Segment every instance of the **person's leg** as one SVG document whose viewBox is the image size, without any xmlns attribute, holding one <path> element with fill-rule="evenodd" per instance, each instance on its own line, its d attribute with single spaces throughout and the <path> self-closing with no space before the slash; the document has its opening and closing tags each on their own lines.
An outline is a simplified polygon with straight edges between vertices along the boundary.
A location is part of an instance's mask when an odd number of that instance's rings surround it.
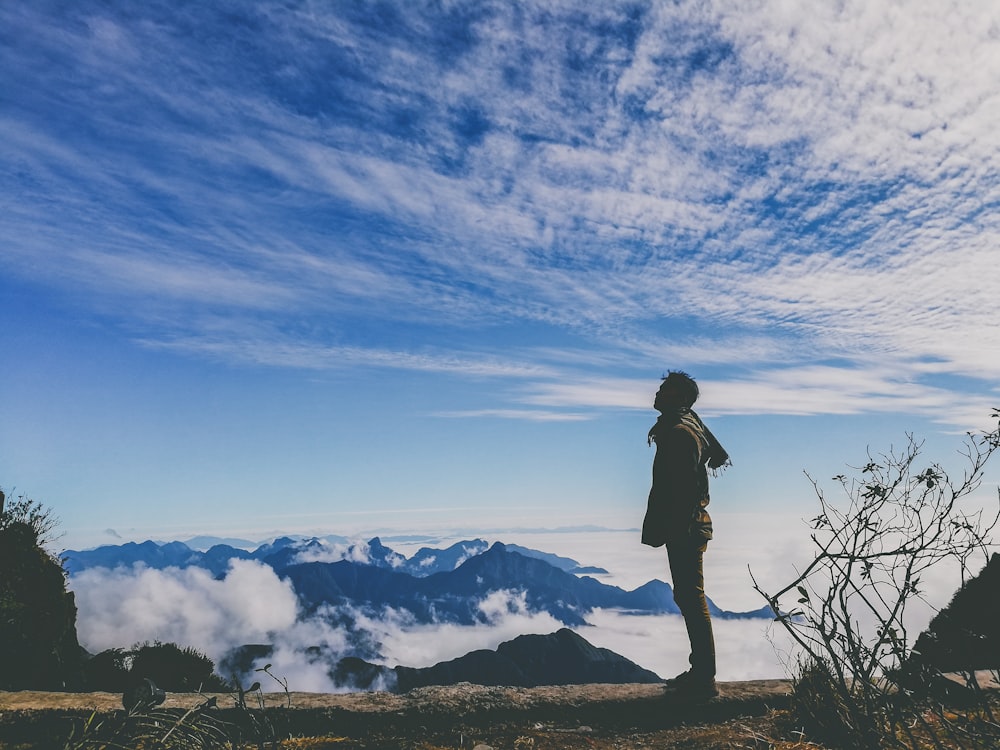
<svg viewBox="0 0 1000 750">
<path fill-rule="evenodd" d="M 690 661 L 692 677 L 707 681 L 715 680 L 716 664 L 713 631 L 704 588 L 703 557 L 708 543 L 697 544 L 686 542 L 667 545 L 668 558 L 673 584 L 674 598 L 683 616 L 691 645 Z"/>
</svg>

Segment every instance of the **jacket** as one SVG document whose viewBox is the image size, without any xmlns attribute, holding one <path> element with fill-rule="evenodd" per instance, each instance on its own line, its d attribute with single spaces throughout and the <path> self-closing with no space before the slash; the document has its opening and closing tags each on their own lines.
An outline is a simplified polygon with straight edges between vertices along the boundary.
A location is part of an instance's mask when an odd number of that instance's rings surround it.
<svg viewBox="0 0 1000 750">
<path fill-rule="evenodd" d="M 695 420 L 679 419 L 672 424 L 661 419 L 650 435 L 656 442 L 656 454 L 653 461 L 652 480 L 642 532 L 642 543 L 654 547 L 685 540 L 704 542 L 712 538 L 713 532 L 711 519 L 706 508 L 710 502 L 708 474 L 708 440 Z"/>
</svg>

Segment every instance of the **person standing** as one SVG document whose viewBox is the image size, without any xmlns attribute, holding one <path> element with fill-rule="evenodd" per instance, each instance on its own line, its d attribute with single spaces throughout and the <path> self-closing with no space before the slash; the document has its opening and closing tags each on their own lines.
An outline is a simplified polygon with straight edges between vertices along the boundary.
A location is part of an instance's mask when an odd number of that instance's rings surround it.
<svg viewBox="0 0 1000 750">
<path fill-rule="evenodd" d="M 655 547 L 665 546 L 672 580 L 674 599 L 683 616 L 690 643 L 690 669 L 667 682 L 669 687 L 692 699 L 703 700 L 719 695 L 715 680 L 716 662 L 713 631 L 704 588 L 703 557 L 713 533 L 711 518 L 708 513 L 709 495 L 708 472 L 730 465 L 728 454 L 692 408 L 699 395 L 698 385 L 692 377 L 682 371 L 670 371 L 663 380 L 654 400 L 654 407 L 661 415 L 648 434 L 648 443 L 657 445 L 652 470 L 652 483 L 642 530 L 641 543 Z"/>
</svg>

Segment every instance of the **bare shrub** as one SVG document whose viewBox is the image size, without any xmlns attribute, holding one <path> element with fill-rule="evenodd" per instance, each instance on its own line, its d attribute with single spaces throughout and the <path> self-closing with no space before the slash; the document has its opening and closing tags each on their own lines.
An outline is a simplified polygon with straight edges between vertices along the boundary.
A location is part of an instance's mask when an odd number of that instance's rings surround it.
<svg viewBox="0 0 1000 750">
<path fill-rule="evenodd" d="M 927 674 L 919 684 L 904 679 L 912 650 L 907 607 L 924 599 L 923 578 L 933 566 L 953 565 L 960 585 L 967 579 L 973 563 L 987 557 L 987 547 L 1000 515 L 976 506 L 970 497 L 981 485 L 985 464 L 1000 446 L 1000 424 L 990 431 L 968 434 L 960 453 L 966 466 L 960 474 L 950 474 L 938 463 L 919 463 L 922 445 L 909 436 L 905 449 L 876 455 L 869 452 L 866 464 L 834 479 L 842 492 L 832 501 L 810 477 L 821 511 L 810 521 L 814 558 L 786 586 L 769 594 L 753 579 L 755 589 L 767 600 L 781 626 L 789 632 L 800 652 L 793 702 L 802 722 L 822 741 L 838 747 L 985 747 L 982 737 L 1000 738 L 986 695 L 958 718 L 931 689 Z"/>
</svg>

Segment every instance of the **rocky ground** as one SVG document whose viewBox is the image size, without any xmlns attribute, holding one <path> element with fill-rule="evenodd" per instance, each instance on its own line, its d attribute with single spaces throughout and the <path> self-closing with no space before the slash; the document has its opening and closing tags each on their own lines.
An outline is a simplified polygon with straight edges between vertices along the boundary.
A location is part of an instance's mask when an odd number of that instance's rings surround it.
<svg viewBox="0 0 1000 750">
<path fill-rule="evenodd" d="M 281 736 L 294 738 L 278 746 L 306 748 L 357 748 L 472 749 L 476 747 L 531 749 L 595 748 L 599 750 L 650 748 L 733 748 L 804 747 L 780 724 L 781 710 L 787 703 L 790 685 L 786 680 L 723 683 L 719 697 L 703 703 L 688 702 L 682 695 L 668 694 L 660 685 L 582 685 L 527 688 L 487 687 L 469 684 L 421 688 L 399 695 L 384 693 L 325 694 L 297 693 L 264 695 L 265 711 Z M 112 718 L 121 707 L 121 696 L 109 693 L 45 693 L 24 691 L 0 693 L 0 749 L 48 747 L 76 723 L 78 727 L 93 711 Z M 195 694 L 169 694 L 162 708 L 181 713 L 206 701 L 206 696 Z M 232 695 L 218 695 L 219 719 L 238 721 Z"/>
</svg>

